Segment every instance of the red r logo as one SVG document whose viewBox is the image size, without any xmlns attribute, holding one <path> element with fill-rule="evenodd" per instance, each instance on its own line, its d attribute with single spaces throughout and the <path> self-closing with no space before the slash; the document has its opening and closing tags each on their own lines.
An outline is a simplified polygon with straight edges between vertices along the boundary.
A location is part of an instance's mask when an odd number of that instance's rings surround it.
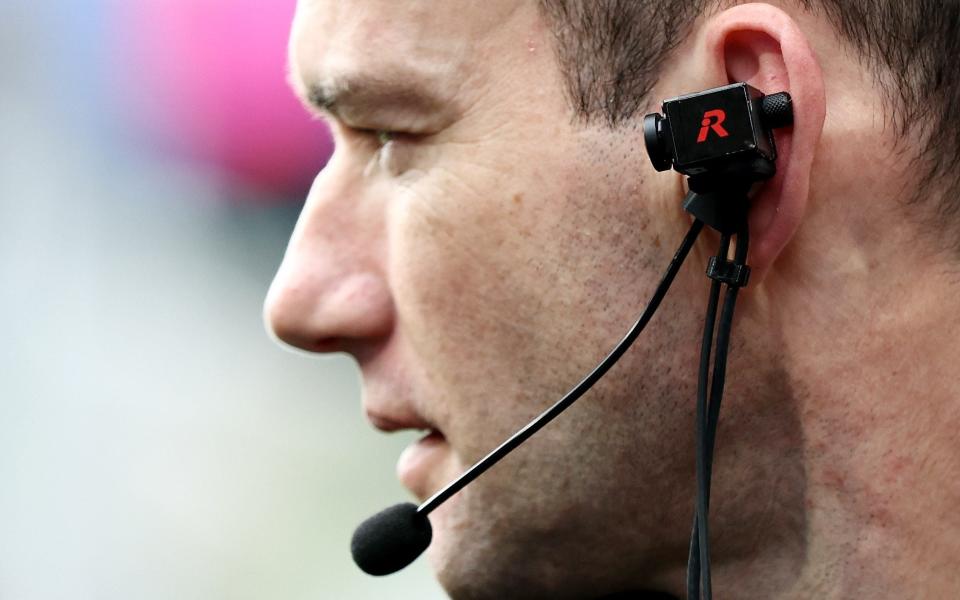
<svg viewBox="0 0 960 600">
<path fill-rule="evenodd" d="M 720 109 L 716 109 L 705 112 L 697 141 L 697 143 L 702 143 L 706 141 L 711 129 L 720 137 L 724 138 L 730 135 L 722 125 L 726 118 L 726 112 Z"/>
</svg>

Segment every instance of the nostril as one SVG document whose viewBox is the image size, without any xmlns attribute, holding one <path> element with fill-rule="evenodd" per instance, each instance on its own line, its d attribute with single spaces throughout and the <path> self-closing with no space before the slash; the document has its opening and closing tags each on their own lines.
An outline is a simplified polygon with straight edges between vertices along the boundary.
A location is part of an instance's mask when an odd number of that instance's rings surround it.
<svg viewBox="0 0 960 600">
<path fill-rule="evenodd" d="M 324 337 L 316 339 L 308 349 L 309 351 L 319 353 L 330 353 L 340 351 L 345 351 L 344 339 L 336 337 Z"/>
</svg>

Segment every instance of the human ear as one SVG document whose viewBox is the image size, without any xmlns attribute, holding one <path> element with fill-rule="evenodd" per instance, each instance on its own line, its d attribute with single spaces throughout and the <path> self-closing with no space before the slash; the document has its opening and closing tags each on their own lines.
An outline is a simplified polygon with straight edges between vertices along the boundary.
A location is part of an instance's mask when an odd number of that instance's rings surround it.
<svg viewBox="0 0 960 600">
<path fill-rule="evenodd" d="M 823 127 L 826 105 L 823 77 L 817 58 L 805 35 L 796 22 L 784 11 L 766 4 L 745 4 L 728 9 L 710 17 L 703 25 L 693 54 L 699 75 L 709 87 L 743 81 L 767 94 L 786 91 L 793 97 L 794 125 L 774 132 L 778 153 L 777 174 L 758 189 L 752 198 L 749 220 L 751 239 L 749 262 L 754 283 L 762 281 L 799 228 L 807 208 L 813 162 Z"/>
</svg>

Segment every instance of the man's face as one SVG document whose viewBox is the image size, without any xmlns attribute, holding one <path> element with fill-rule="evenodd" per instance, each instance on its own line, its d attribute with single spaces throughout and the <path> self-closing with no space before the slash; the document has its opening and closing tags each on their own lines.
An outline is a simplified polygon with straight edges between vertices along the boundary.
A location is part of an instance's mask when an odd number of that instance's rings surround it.
<svg viewBox="0 0 960 600">
<path fill-rule="evenodd" d="M 267 317 L 278 338 L 312 352 L 345 351 L 356 357 L 364 376 L 363 406 L 372 423 L 384 429 L 416 428 L 436 431 L 401 459 L 400 479 L 422 501 L 560 397 L 610 350 L 641 311 L 688 224 L 676 201 L 675 178 L 653 179 L 638 129 L 582 125 L 572 116 L 551 45 L 552 39 L 533 2 L 398 2 L 394 0 L 301 0 L 291 38 L 291 79 L 299 94 L 326 106 L 338 149 L 314 184 L 266 303 Z M 579 597 L 622 589 L 639 576 L 653 581 L 678 575 L 667 562 L 684 557 L 692 498 L 692 383 L 706 286 L 699 268 L 686 268 L 648 332 L 598 386 L 557 421 L 430 516 L 435 532 L 429 555 L 443 585 L 456 597 Z"/>
</svg>

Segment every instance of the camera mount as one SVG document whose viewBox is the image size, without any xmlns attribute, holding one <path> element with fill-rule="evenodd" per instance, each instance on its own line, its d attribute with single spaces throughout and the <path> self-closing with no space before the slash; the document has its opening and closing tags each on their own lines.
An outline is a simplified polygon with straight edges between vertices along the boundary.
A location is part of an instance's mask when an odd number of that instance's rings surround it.
<svg viewBox="0 0 960 600">
<path fill-rule="evenodd" d="M 750 270 L 746 263 L 749 243 L 749 194 L 754 185 L 775 176 L 777 153 L 773 129 L 793 125 L 792 99 L 786 91 L 767 96 L 745 82 L 666 100 L 662 105 L 662 114 L 646 115 L 643 126 L 645 142 L 650 159 L 657 171 L 675 170 L 688 177 L 689 190 L 682 207 L 695 217 L 694 224 L 705 224 L 721 233 L 718 253 L 708 261 L 707 274 L 712 281 L 704 325 L 699 368 L 696 410 L 696 464 L 697 492 L 688 558 L 687 599 L 712 599 L 708 521 L 711 475 L 716 432 L 725 381 L 726 365 L 734 312 L 738 291 L 748 283 Z M 721 286 L 727 286 L 718 326 L 717 317 Z M 736 238 L 734 258 L 729 257 L 732 236 Z M 712 371 L 711 364 L 715 327 L 717 328 Z"/>
</svg>

